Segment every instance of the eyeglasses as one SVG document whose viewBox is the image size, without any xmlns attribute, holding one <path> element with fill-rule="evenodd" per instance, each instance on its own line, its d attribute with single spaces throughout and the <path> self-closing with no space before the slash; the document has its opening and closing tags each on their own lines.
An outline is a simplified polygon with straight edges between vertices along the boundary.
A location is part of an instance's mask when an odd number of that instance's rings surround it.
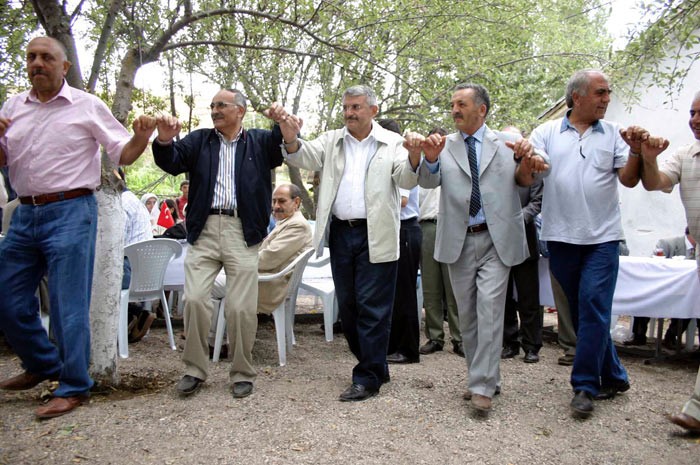
<svg viewBox="0 0 700 465">
<path fill-rule="evenodd" d="M 219 110 L 223 109 L 228 106 L 238 106 L 237 104 L 224 102 L 218 101 L 220 102 L 212 102 L 208 107 L 212 110 L 216 109 Z"/>
<path fill-rule="evenodd" d="M 358 104 L 352 104 L 350 105 L 344 105 L 342 106 L 342 110 L 343 112 L 352 111 L 356 111 L 354 112 L 360 111 L 363 107 L 364 109 L 364 105 Z"/>
</svg>

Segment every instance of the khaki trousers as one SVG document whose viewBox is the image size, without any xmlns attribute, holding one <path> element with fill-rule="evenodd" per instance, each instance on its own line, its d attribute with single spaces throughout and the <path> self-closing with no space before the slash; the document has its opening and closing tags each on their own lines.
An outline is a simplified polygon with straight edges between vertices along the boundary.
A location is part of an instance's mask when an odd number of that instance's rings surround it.
<svg viewBox="0 0 700 465">
<path fill-rule="evenodd" d="M 577 338 L 569 308 L 568 300 L 561 286 L 550 271 L 550 276 L 554 299 L 557 312 L 557 325 L 558 343 L 567 355 L 575 355 L 576 349 Z"/>
<path fill-rule="evenodd" d="M 185 374 L 205 380 L 208 376 L 209 354 L 207 337 L 209 333 L 213 311 L 211 297 L 212 285 L 222 266 L 227 274 L 225 312 L 229 345 L 229 353 L 232 361 L 229 376 L 231 382 L 255 381 L 256 371 L 253 366 L 252 352 L 257 330 L 258 266 L 258 245 L 247 247 L 244 240 L 240 219 L 223 215 L 209 215 L 199 238 L 189 249 L 185 262 L 185 314 L 186 342 L 182 358 L 185 365 Z"/>
</svg>

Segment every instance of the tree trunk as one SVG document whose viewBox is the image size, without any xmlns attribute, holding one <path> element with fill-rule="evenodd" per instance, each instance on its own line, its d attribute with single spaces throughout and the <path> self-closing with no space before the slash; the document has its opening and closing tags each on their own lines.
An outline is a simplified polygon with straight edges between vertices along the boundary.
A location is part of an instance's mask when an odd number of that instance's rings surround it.
<svg viewBox="0 0 700 465">
<path fill-rule="evenodd" d="M 134 49 L 129 49 L 122 60 L 117 82 L 116 85 L 116 90 L 112 107 L 112 113 L 119 122 L 126 125 L 129 113 L 132 107 L 132 100 L 135 77 L 139 67 L 143 64 L 140 59 L 138 50 Z"/>
<path fill-rule="evenodd" d="M 114 385 L 119 383 L 119 377 L 117 362 L 117 336 L 120 294 L 123 270 L 123 236 L 125 221 L 125 216 L 121 203 L 120 193 L 117 188 L 116 179 L 112 172 L 111 162 L 103 154 L 102 167 L 103 165 L 102 187 L 96 194 L 98 205 L 98 227 L 96 240 L 94 274 L 90 311 L 91 333 L 91 376 L 100 383 Z"/>
</svg>

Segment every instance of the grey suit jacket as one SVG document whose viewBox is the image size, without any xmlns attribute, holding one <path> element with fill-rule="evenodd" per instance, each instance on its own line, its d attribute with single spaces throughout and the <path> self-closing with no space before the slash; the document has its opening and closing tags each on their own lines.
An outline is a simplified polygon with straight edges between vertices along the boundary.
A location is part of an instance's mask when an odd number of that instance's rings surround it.
<svg viewBox="0 0 700 465">
<path fill-rule="evenodd" d="M 484 135 L 480 163 L 480 193 L 488 229 L 500 260 L 507 266 L 513 266 L 522 262 L 529 256 L 524 227 L 524 219 L 517 185 L 514 176 L 516 165 L 513 159 L 513 152 L 498 138 L 498 134 L 487 127 Z M 466 230 L 469 220 L 469 207 L 471 192 L 471 175 L 465 144 L 460 133 L 456 132 L 447 137 L 446 144 L 439 157 L 439 170 L 432 174 L 424 162 L 419 169 L 419 184 L 425 188 L 432 188 L 441 185 L 441 194 L 434 257 L 438 262 L 455 263 L 460 256 L 466 236 Z"/>
</svg>

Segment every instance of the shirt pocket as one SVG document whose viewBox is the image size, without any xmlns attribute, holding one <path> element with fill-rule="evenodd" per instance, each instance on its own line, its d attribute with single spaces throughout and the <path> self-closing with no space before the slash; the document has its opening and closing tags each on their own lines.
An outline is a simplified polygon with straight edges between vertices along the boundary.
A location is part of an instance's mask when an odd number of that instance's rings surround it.
<svg viewBox="0 0 700 465">
<path fill-rule="evenodd" d="M 593 149 L 592 156 L 592 162 L 594 167 L 599 170 L 605 172 L 612 172 L 614 167 L 614 152 L 608 150 L 596 148 L 597 149 Z"/>
</svg>

